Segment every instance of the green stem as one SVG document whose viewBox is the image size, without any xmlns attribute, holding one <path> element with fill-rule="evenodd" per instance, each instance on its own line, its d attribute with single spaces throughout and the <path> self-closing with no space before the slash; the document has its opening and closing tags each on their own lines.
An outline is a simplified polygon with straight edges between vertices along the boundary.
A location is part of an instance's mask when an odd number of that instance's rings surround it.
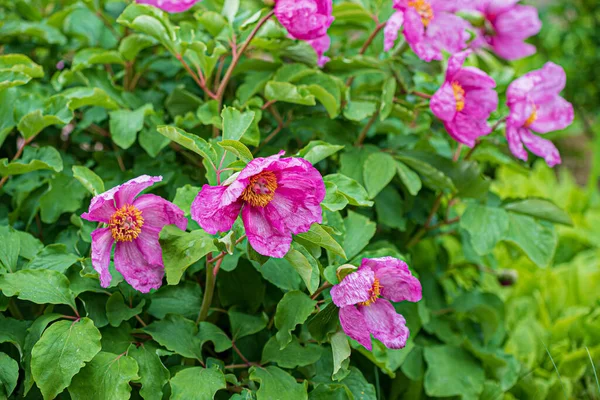
<svg viewBox="0 0 600 400">
<path fill-rule="evenodd" d="M 8 306 L 8 308 L 13 317 L 19 320 L 23 320 L 24 318 L 14 299 L 10 299 Z"/>
<path fill-rule="evenodd" d="M 221 257 L 216 263 L 216 264 L 213 268 L 213 264 L 207 261 L 206 266 L 206 277 L 205 290 L 201 307 L 196 323 L 203 321 L 207 318 L 211 303 L 213 298 L 215 285 L 216 281 L 216 273 L 214 273 L 218 271 L 223 260 Z"/>
</svg>

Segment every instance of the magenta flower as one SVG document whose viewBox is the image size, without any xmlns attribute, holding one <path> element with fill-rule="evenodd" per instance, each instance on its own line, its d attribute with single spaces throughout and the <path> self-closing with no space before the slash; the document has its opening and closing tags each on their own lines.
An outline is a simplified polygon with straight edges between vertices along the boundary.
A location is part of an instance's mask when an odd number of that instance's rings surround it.
<svg viewBox="0 0 600 400">
<path fill-rule="evenodd" d="M 409 331 L 404 317 L 397 313 L 390 301 L 398 302 L 403 301 L 418 302 L 422 297 L 422 289 L 419 280 L 412 275 L 405 262 L 391 257 L 372 259 L 363 259 L 361 265 L 357 271 L 348 275 L 338 284 L 331 289 L 331 296 L 335 305 L 340 307 L 339 316 L 341 325 L 346 334 L 370 350 L 372 349 L 371 334 L 388 348 L 399 349 L 404 347 L 409 336 Z"/>
<path fill-rule="evenodd" d="M 506 134 L 510 150 L 517 158 L 526 161 L 528 156 L 523 144 L 533 153 L 539 157 L 543 157 L 550 167 L 561 163 L 560 154 L 552 142 L 533 134 L 535 132 L 542 134 L 563 129 L 570 125 L 574 118 L 573 106 L 558 94 L 564 89 L 566 82 L 566 74 L 561 66 L 548 62 L 542 69 L 530 72 L 512 82 L 509 86 L 507 92 L 507 104 L 511 110 L 506 125 Z"/>
<path fill-rule="evenodd" d="M 327 34 L 319 38 L 312 40 L 306 40 L 313 48 L 317 54 L 318 58 L 317 62 L 319 67 L 323 67 L 331 59 L 323 54 L 329 49 L 331 42 L 329 35 Z"/>
<path fill-rule="evenodd" d="M 332 15 L 332 0 L 276 0 L 274 11 L 275 15 L 278 20 L 287 30 L 290 35 L 297 39 L 304 40 L 314 40 L 326 35 L 329 27 L 335 18 Z"/>
<path fill-rule="evenodd" d="M 116 268 L 133 288 L 141 292 L 146 293 L 161 286 L 164 273 L 164 267 L 159 239 L 159 233 L 165 225 L 173 224 L 183 230 L 187 228 L 187 221 L 182 210 L 173 204 L 156 195 L 146 194 L 135 198 L 143 190 L 162 180 L 162 177 L 154 177 L 143 175 L 96 196 L 92 199 L 88 213 L 81 214 L 83 218 L 89 221 L 100 222 L 109 226 L 92 231 L 92 265 L 99 274 L 102 287 L 108 287 L 112 279 L 109 269 L 112 248 L 115 243 L 114 263 Z"/>
<path fill-rule="evenodd" d="M 454 54 L 464 49 L 469 38 L 467 31 L 469 24 L 464 20 L 451 13 L 457 9 L 456 2 L 445 0 L 394 0 L 394 8 L 398 11 L 391 16 L 384 29 L 384 49 L 389 52 L 397 38 L 399 29 L 404 26 L 403 33 L 406 40 L 418 57 L 425 61 L 443 60 L 442 50 Z"/>
<path fill-rule="evenodd" d="M 325 186 L 320 173 L 306 160 L 299 158 L 280 158 L 283 152 L 266 158 L 257 158 L 251 161 L 240 173 L 230 186 L 214 186 L 204 185 L 192 204 L 191 211 L 192 218 L 206 231 L 211 234 L 230 230 L 240 212 L 249 242 L 258 253 L 267 256 L 281 258 L 289 251 L 292 240 L 292 235 L 308 231 L 313 223 L 322 223 L 322 211 L 320 205 L 325 196 Z"/>
<path fill-rule="evenodd" d="M 489 27 L 478 31 L 478 37 L 471 46 L 475 47 L 484 46 L 490 46 L 499 56 L 508 60 L 517 60 L 535 54 L 536 50 L 535 46 L 525 43 L 526 39 L 537 34 L 541 29 L 542 25 L 535 7 L 516 4 L 519 0 L 477 0 L 474 9 L 482 13 Z"/>
<path fill-rule="evenodd" d="M 449 59 L 445 82 L 430 100 L 430 108 L 437 117 L 442 120 L 450 136 L 460 143 L 473 147 L 477 138 L 489 134 L 492 128 L 486 123 L 490 115 L 498 106 L 498 95 L 493 89 L 496 85 L 495 81 L 483 71 L 474 67 L 463 67 L 463 63 L 471 51 L 468 50 L 454 55 Z"/>
<path fill-rule="evenodd" d="M 163 10 L 170 13 L 178 13 L 186 11 L 192 7 L 196 3 L 201 0 L 135 0 L 139 4 L 146 4 L 154 6 Z"/>
</svg>

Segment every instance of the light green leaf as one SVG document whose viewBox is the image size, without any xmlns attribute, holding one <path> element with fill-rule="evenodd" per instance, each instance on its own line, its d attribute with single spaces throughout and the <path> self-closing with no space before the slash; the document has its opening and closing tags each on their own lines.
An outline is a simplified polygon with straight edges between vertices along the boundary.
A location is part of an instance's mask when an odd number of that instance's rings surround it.
<svg viewBox="0 0 600 400">
<path fill-rule="evenodd" d="M 25 37 L 38 39 L 46 43 L 63 45 L 67 42 L 67 38 L 57 29 L 45 23 L 39 22 L 33 22 L 21 20 L 7 20 L 0 28 L 0 36 L 5 42 L 7 38 L 14 37 L 22 39 Z"/>
<path fill-rule="evenodd" d="M 0 397 L 7 398 L 10 396 L 16 387 L 19 374 L 19 366 L 17 362 L 12 358 L 6 354 L 0 351 Z"/>
<path fill-rule="evenodd" d="M 139 32 L 149 35 L 160 42 L 172 52 L 176 50 L 175 42 L 177 37 L 174 28 L 169 21 L 168 14 L 156 7 L 145 5 L 140 5 L 133 3 L 126 8 L 117 19 L 118 23 Z"/>
<path fill-rule="evenodd" d="M 339 189 L 335 183 L 327 181 L 325 181 L 326 195 L 321 205 L 325 209 L 333 212 L 341 210 L 345 208 L 349 204 L 349 200 Z"/>
<path fill-rule="evenodd" d="M 490 253 L 499 241 L 503 239 L 507 232 L 509 227 L 508 213 L 500 208 L 483 206 L 478 204 L 469 204 L 460 221 L 460 226 L 469 232 L 472 246 L 475 251 L 480 255 L 485 255 Z"/>
<path fill-rule="evenodd" d="M 222 371 L 216 367 L 203 368 L 201 367 L 194 367 L 192 368 L 187 368 L 177 373 L 170 381 L 172 394 L 171 395 L 171 400 L 206 399 L 206 400 L 213 399 L 217 391 L 226 388 L 226 381 Z"/>
<path fill-rule="evenodd" d="M 175 197 L 173 201 L 174 204 L 184 211 L 185 215 L 188 216 L 190 215 L 191 205 L 198 194 L 201 188 L 187 184 L 183 186 L 178 188 L 177 188 Z"/>
<path fill-rule="evenodd" d="M 277 306 L 274 320 L 275 326 L 278 330 L 276 336 L 281 349 L 285 348 L 292 340 L 291 332 L 299 324 L 303 324 L 313 311 L 317 302 L 304 293 L 299 291 L 292 291 L 285 294 Z"/>
<path fill-rule="evenodd" d="M 220 147 L 235 154 L 238 158 L 246 163 L 248 163 L 253 160 L 253 156 L 249 149 L 242 143 L 236 140 L 223 140 L 217 143 Z"/>
<path fill-rule="evenodd" d="M 62 244 L 53 244 L 48 246 L 47 246 L 34 257 L 26 266 L 27 269 L 39 269 L 54 270 L 64 274 L 69 267 L 79 260 L 80 257 L 67 251 L 66 245 Z"/>
<path fill-rule="evenodd" d="M 553 225 L 546 221 L 540 221 L 525 215 L 508 212 L 509 224 L 508 231 L 503 239 L 513 243 L 520 247 L 531 260 L 540 267 L 545 267 L 549 265 L 553 258 L 558 242 L 558 237 L 555 229 Z"/>
<path fill-rule="evenodd" d="M 422 187 L 422 183 L 420 178 L 418 174 L 412 170 L 405 164 L 399 161 L 396 162 L 397 172 L 399 177 L 404 185 L 412 196 L 416 196 Z"/>
<path fill-rule="evenodd" d="M 269 81 L 265 87 L 265 98 L 270 101 L 273 100 L 303 105 L 313 106 L 316 104 L 314 96 L 306 88 L 298 87 L 287 82 L 283 82 Z"/>
<path fill-rule="evenodd" d="M 396 80 L 394 76 L 387 78 L 384 82 L 382 90 L 379 120 L 384 121 L 389 116 L 393 108 L 394 104 L 394 98 L 396 90 Z"/>
<path fill-rule="evenodd" d="M 331 144 L 324 141 L 318 140 L 310 141 L 310 142 L 296 154 L 296 155 L 305 159 L 314 165 L 323 160 L 329 157 L 344 148 L 344 146 Z"/>
<path fill-rule="evenodd" d="M 8 297 L 17 296 L 19 299 L 31 301 L 37 304 L 65 304 L 75 308 L 75 300 L 74 295 L 69 288 L 69 281 L 64 275 L 57 271 L 42 269 L 34 270 L 22 270 L 0 276 L 0 287 L 4 295 Z"/>
<path fill-rule="evenodd" d="M 388 185 L 396 174 L 397 171 L 396 162 L 392 156 L 388 154 L 380 152 L 369 154 L 363 165 L 363 177 L 370 199 L 375 198 L 380 191 Z"/>
<path fill-rule="evenodd" d="M 344 109 L 343 113 L 346 118 L 352 121 L 360 122 L 366 118 L 371 117 L 376 111 L 376 103 L 367 101 L 350 101 Z"/>
<path fill-rule="evenodd" d="M 156 321 L 141 329 L 146 333 L 151 335 L 153 339 L 161 345 L 174 352 L 188 358 L 195 358 L 202 361 L 202 340 L 197 335 L 199 330 L 194 322 L 179 315 L 169 314 L 164 319 Z"/>
<path fill-rule="evenodd" d="M 205 158 L 215 164 L 217 163 L 217 156 L 215 151 L 208 142 L 196 135 L 188 133 L 181 129 L 170 126 L 157 126 L 157 131 L 171 140 Z"/>
<path fill-rule="evenodd" d="M 318 245 L 345 259 L 346 259 L 346 255 L 343 249 L 337 241 L 324 229 L 318 224 L 313 224 L 309 231 L 296 235 L 299 237 L 310 242 Z"/>
<path fill-rule="evenodd" d="M 91 193 L 95 196 L 104 192 L 105 190 L 104 183 L 102 179 L 94 172 L 88 168 L 84 166 L 72 166 L 73 177 L 76 179 Z"/>
<path fill-rule="evenodd" d="M 228 140 L 239 141 L 246 132 L 254 120 L 255 112 L 251 111 L 241 112 L 235 108 L 231 107 L 225 107 L 221 114 L 223 121 L 223 139 Z"/>
<path fill-rule="evenodd" d="M 34 380 L 45 398 L 51 399 L 55 397 L 71 384 L 71 380 L 87 362 L 91 361 L 101 348 L 100 343 L 101 335 L 90 318 L 83 318 L 78 321 L 60 321 L 53 324 L 45 331 L 40 339 L 33 347 L 31 368 Z"/>
<path fill-rule="evenodd" d="M 154 38 L 143 34 L 130 34 L 122 39 L 119 45 L 118 49 L 122 56 L 125 60 L 130 61 L 134 60 L 141 51 L 158 43 Z"/>
<path fill-rule="evenodd" d="M 51 125 L 58 125 L 62 126 L 68 124 L 73 119 L 74 115 L 72 110 L 69 106 L 70 101 L 67 97 L 60 95 L 50 97 L 44 104 L 42 108 L 32 110 L 21 118 L 17 126 L 23 137 L 27 139 L 34 137 L 44 129 Z"/>
<path fill-rule="evenodd" d="M 54 176 L 49 182 L 49 187 L 46 193 L 41 196 L 39 200 L 40 212 L 41 218 L 44 223 L 52 224 L 58 221 L 60 215 L 67 212 L 72 213 L 77 211 L 82 205 L 83 200 L 86 196 L 86 190 L 75 180 L 71 176 L 61 173 Z M 65 196 L 66 192 L 70 196 Z"/>
<path fill-rule="evenodd" d="M 60 154 L 55 148 L 49 146 L 40 148 L 26 147 L 21 159 L 11 162 L 10 163 L 8 158 L 0 159 L 0 175 L 5 176 L 18 175 L 42 169 L 54 170 L 56 172 L 62 171 L 63 167 L 63 163 Z"/>
<path fill-rule="evenodd" d="M 108 50 L 100 48 L 84 48 L 76 53 L 73 59 L 71 69 L 74 71 L 79 71 L 90 67 L 97 64 L 117 64 L 122 65 L 125 63 L 120 53 L 114 50 Z"/>
<path fill-rule="evenodd" d="M 170 375 L 169 371 L 163 364 L 157 353 L 158 348 L 149 341 L 138 346 L 131 344 L 127 351 L 128 356 L 132 358 L 137 362 L 139 369 L 138 374 L 142 387 L 139 394 L 146 400 L 161 400 L 163 396 L 163 386 L 168 382 Z"/>
<path fill-rule="evenodd" d="M 133 111 L 127 110 L 120 110 L 109 112 L 110 120 L 109 125 L 112 139 L 118 146 L 124 149 L 127 149 L 135 143 L 137 134 L 144 126 L 144 118 L 154 112 L 152 104 L 147 104 Z"/>
<path fill-rule="evenodd" d="M 258 400 L 304 400 L 308 399 L 307 391 L 308 381 L 304 379 L 303 383 L 297 383 L 295 378 L 279 368 L 273 366 L 269 366 L 265 368 L 257 367 L 252 366 L 249 371 L 250 373 L 250 379 L 260 383 L 260 387 L 256 394 Z"/>
<path fill-rule="evenodd" d="M 333 357 L 333 370 L 332 379 L 338 380 L 346 376 L 348 372 L 349 363 L 350 361 L 351 349 L 347 335 L 341 329 L 330 337 Z"/>
<path fill-rule="evenodd" d="M 371 207 L 374 203 L 369 200 L 369 196 L 366 190 L 355 180 L 341 174 L 331 174 L 324 177 L 326 183 L 330 182 L 336 185 L 339 192 L 345 196 L 351 205 L 367 207 Z"/>
<path fill-rule="evenodd" d="M 312 294 L 318 289 L 319 283 L 320 272 L 318 263 L 310 253 L 302 246 L 296 243 L 295 243 L 293 248 L 288 251 L 284 258 L 289 262 L 300 276 L 305 284 L 309 292 Z"/>
<path fill-rule="evenodd" d="M 35 344 L 38 342 L 47 326 L 49 324 L 62 317 L 60 314 L 50 313 L 48 314 L 44 314 L 36 319 L 28 329 L 27 335 L 25 339 L 24 346 L 23 369 L 25 370 L 24 389 L 24 395 L 26 395 L 32 387 L 34 383 L 31 368 L 31 352 Z"/>
<path fill-rule="evenodd" d="M 350 259 L 359 254 L 367 245 L 376 232 L 376 223 L 373 222 L 366 217 L 349 210 L 348 215 L 344 220 L 344 224 L 346 229 L 343 245 L 346 254 L 349 260 Z"/>
<path fill-rule="evenodd" d="M 0 55 L 0 72 L 10 71 L 22 73 L 32 78 L 40 78 L 44 77 L 44 72 L 42 67 L 31 60 L 30 58 L 23 54 L 18 54 L 10 54 Z"/>
<path fill-rule="evenodd" d="M 569 214 L 549 200 L 540 198 L 528 198 L 526 199 L 516 200 L 505 203 L 502 207 L 507 210 L 516 213 L 530 216 L 535 218 L 544 220 L 569 226 L 573 226 L 573 222 Z"/>
<path fill-rule="evenodd" d="M 20 237 L 17 232 L 11 230 L 11 229 L 0 231 L 0 266 L 10 272 L 16 271 L 18 259 L 20 252 Z"/>
</svg>

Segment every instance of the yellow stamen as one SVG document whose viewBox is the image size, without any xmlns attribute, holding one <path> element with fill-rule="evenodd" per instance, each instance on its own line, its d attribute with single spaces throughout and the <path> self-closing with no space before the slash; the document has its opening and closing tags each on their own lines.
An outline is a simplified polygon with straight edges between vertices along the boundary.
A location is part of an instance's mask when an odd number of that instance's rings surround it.
<svg viewBox="0 0 600 400">
<path fill-rule="evenodd" d="M 141 232 L 141 228 L 144 223 L 144 219 L 142 216 L 142 212 L 133 205 L 127 204 L 122 207 L 112 215 L 109 221 L 109 229 L 110 227 L 114 239 L 119 242 L 130 242 L 137 238 Z"/>
<path fill-rule="evenodd" d="M 372 304 L 379 298 L 381 291 L 383 287 L 380 283 L 378 279 L 375 278 L 373 284 L 372 288 L 369 290 L 370 296 L 370 297 L 367 301 L 359 303 L 359 305 L 364 306 L 368 306 Z"/>
<path fill-rule="evenodd" d="M 422 23 L 426 28 L 434 17 L 434 13 L 429 1 L 425 0 L 412 0 L 408 2 L 408 5 L 416 10 L 420 16 Z"/>
<path fill-rule="evenodd" d="M 242 200 L 253 206 L 264 207 L 273 199 L 276 190 L 278 186 L 275 174 L 271 171 L 264 171 L 250 178 L 250 183 L 241 195 Z"/>
<path fill-rule="evenodd" d="M 525 121 L 524 126 L 526 128 L 527 128 L 534 123 L 537 119 L 538 118 L 537 113 L 537 108 L 534 103 L 533 108 L 533 110 L 528 119 Z"/>
<path fill-rule="evenodd" d="M 454 96 L 456 103 L 456 111 L 459 112 L 463 110 L 465 106 L 465 91 L 462 87 L 458 82 L 453 82 L 452 85 Z"/>
</svg>

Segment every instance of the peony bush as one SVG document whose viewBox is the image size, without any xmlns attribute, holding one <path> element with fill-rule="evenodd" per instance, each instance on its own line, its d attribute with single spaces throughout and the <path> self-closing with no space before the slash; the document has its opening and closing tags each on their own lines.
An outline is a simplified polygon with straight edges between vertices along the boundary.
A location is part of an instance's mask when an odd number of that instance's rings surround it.
<svg viewBox="0 0 600 400">
<path fill-rule="evenodd" d="M 508 62 L 535 54 L 536 48 L 526 41 L 542 29 L 536 8 L 513 0 L 396 0 L 392 2 L 311 0 L 240 1 L 190 0 L 24 0 L 0 3 L 0 312 L 0 398 L 55 399 L 351 399 L 456 398 L 472 399 L 551 398 L 559 386 L 568 397 L 582 395 L 589 375 L 587 360 L 580 375 L 562 372 L 537 353 L 532 359 L 526 349 L 562 339 L 537 329 L 538 321 L 512 331 L 523 304 L 515 296 L 534 298 L 539 289 L 519 289 L 519 273 L 537 274 L 554 263 L 562 229 L 574 229 L 571 215 L 552 200 L 552 193 L 507 190 L 507 173 L 534 177 L 542 159 L 550 168 L 562 163 L 558 148 L 543 135 L 567 128 L 574 120 L 573 106 L 560 95 L 566 84 L 565 70 L 550 60 L 538 70 L 520 71 Z M 571 347 L 581 349 L 600 355 L 600 337 L 576 337 Z M 536 331 L 533 345 L 521 338 Z M 574 368 L 559 357 L 560 368 Z"/>
</svg>

